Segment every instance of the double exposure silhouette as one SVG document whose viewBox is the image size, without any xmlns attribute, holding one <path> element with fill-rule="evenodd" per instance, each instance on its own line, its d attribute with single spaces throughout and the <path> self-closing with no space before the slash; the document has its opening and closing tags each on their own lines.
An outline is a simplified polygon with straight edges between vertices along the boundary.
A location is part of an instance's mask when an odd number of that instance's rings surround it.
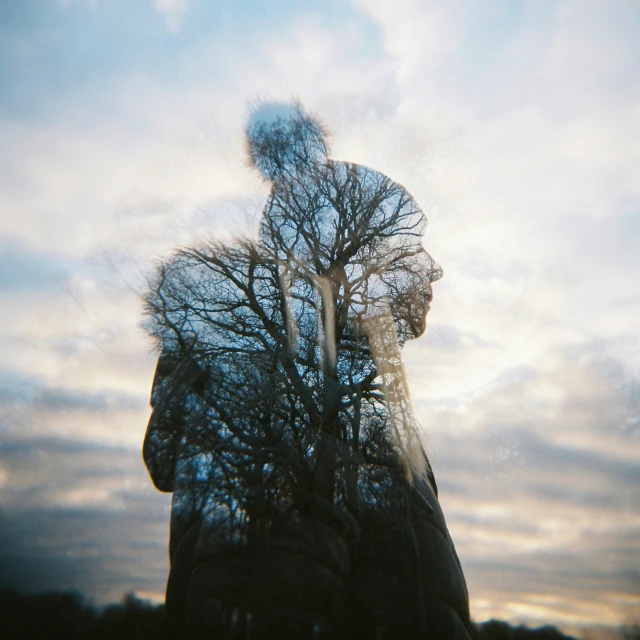
<svg viewBox="0 0 640 640">
<path fill-rule="evenodd" d="M 272 185 L 256 242 L 214 243 L 180 251 L 156 271 L 146 297 L 147 324 L 160 353 L 152 394 L 152 413 L 144 445 L 144 458 L 157 488 L 173 493 L 170 546 L 171 568 L 167 589 L 167 616 L 174 636 L 230 638 L 467 638 L 470 627 L 466 584 L 438 502 L 436 485 L 413 418 L 399 351 L 405 342 L 423 333 L 432 293 L 431 284 L 442 272 L 421 245 L 426 219 L 408 191 L 380 173 L 358 165 L 328 159 L 324 128 L 298 105 L 265 104 L 255 110 L 247 125 L 247 151 L 252 163 Z"/>
</svg>

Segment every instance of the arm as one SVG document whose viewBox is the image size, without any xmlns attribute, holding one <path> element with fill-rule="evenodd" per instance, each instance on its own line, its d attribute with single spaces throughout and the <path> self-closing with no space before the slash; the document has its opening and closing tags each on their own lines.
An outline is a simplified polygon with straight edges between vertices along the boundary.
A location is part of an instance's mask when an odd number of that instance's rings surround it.
<svg viewBox="0 0 640 640">
<path fill-rule="evenodd" d="M 151 399 L 152 413 L 148 424 L 143 447 L 144 460 L 155 486 L 161 491 L 170 492 L 174 491 L 175 469 L 178 447 L 182 438 L 187 414 L 186 406 L 189 394 L 201 374 L 190 358 L 171 353 L 164 351 L 159 358 L 152 387 Z"/>
</svg>

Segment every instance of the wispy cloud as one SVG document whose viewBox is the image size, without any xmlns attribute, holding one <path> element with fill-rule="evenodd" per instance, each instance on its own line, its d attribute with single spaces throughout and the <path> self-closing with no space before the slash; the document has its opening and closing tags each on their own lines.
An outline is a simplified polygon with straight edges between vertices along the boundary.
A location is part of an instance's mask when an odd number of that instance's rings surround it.
<svg viewBox="0 0 640 640">
<path fill-rule="evenodd" d="M 475 616 L 480 617 L 489 609 L 513 618 L 546 620 L 565 625 L 578 621 L 616 623 L 640 603 L 633 595 L 640 572 L 633 556 L 640 541 L 640 500 L 636 488 L 640 479 L 640 380 L 617 362 L 586 349 L 579 357 L 568 352 L 555 359 L 554 365 L 512 372 L 455 406 L 418 399 L 417 404 L 426 423 L 446 515 L 469 579 Z M 511 585 L 508 602 L 500 586 Z M 615 605 L 616 594 L 628 594 Z"/>
<path fill-rule="evenodd" d="M 189 8 L 189 0 L 153 0 L 154 8 L 163 15 L 168 30 L 172 33 L 177 33 L 180 29 L 181 24 L 184 17 Z"/>
</svg>

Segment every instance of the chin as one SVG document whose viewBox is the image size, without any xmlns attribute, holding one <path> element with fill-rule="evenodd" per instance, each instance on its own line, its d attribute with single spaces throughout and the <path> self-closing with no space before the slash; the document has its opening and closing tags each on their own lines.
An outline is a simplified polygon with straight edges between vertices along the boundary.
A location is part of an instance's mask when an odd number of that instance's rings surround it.
<svg viewBox="0 0 640 640">
<path fill-rule="evenodd" d="M 426 314 L 420 318 L 416 318 L 411 322 L 407 322 L 408 329 L 407 334 L 407 339 L 414 339 L 418 338 L 424 334 L 426 330 Z"/>
<path fill-rule="evenodd" d="M 414 338 L 418 338 L 424 334 L 426 330 L 426 318 L 419 324 L 421 325 L 416 326 L 416 330 L 414 332 Z"/>
</svg>

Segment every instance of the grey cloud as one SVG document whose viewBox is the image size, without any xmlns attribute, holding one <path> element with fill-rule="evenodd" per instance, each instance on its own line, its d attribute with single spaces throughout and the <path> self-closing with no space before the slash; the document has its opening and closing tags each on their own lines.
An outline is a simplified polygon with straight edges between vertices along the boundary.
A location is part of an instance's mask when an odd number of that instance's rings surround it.
<svg viewBox="0 0 640 640">
<path fill-rule="evenodd" d="M 3 503 L 6 509 L 18 510 L 39 508 L 44 509 L 75 508 L 79 511 L 95 508 L 111 511 L 121 509 L 138 491 L 146 491 L 150 486 L 142 460 L 140 450 L 113 444 L 74 441 L 60 438 L 32 438 L 23 440 L 9 439 L 0 445 L 0 464 L 8 474 L 9 480 L 3 491 Z M 95 492 L 95 502 L 92 502 L 91 492 Z M 76 500 L 76 508 L 69 505 Z M 87 492 L 79 496 L 76 491 Z"/>
<path fill-rule="evenodd" d="M 116 460 L 124 458 L 128 460 L 132 453 L 131 448 L 117 443 L 110 444 L 102 442 L 82 441 L 51 437 L 41 437 L 28 439 L 7 439 L 0 443 L 0 460 L 23 461 L 46 454 L 54 457 L 83 459 L 86 455 L 92 458 L 101 457 L 108 459 Z"/>
<path fill-rule="evenodd" d="M 37 393 L 40 383 L 31 377 L 19 372 L 0 371 L 0 404 L 23 402 L 31 402 Z"/>
<path fill-rule="evenodd" d="M 36 408 L 49 411 L 98 411 L 103 412 L 117 409 L 121 410 L 138 409 L 147 404 L 138 397 L 112 393 L 91 393 L 59 388 L 43 388 L 35 398 L 33 403 Z"/>
<path fill-rule="evenodd" d="M 573 502 L 599 511 L 601 515 L 606 511 L 618 511 L 622 505 L 619 503 L 624 502 L 624 498 L 612 499 L 612 492 L 607 490 L 596 493 L 590 490 L 587 486 L 581 491 L 574 490 L 576 489 L 564 487 L 558 482 L 559 478 L 556 475 L 553 484 L 531 484 L 528 489 L 529 493 L 545 503 L 549 503 L 554 502 L 559 504 Z M 640 474 L 636 469 L 636 475 Z"/>
<path fill-rule="evenodd" d="M 448 475 L 445 479 L 439 479 L 437 483 L 440 492 L 448 496 L 457 495 L 466 495 L 468 491 L 468 487 L 465 486 L 462 482 L 451 479 Z"/>
<path fill-rule="evenodd" d="M 545 551 L 507 556 L 502 561 L 494 557 L 487 559 L 477 558 L 465 558 L 465 568 L 469 572 L 481 577 L 483 588 L 497 591 L 505 588 L 505 582 L 514 586 L 519 590 L 526 588 L 527 592 L 552 593 L 561 597 L 570 593 L 572 597 L 577 597 L 580 592 L 587 593 L 592 597 L 597 596 L 598 592 L 618 591 L 633 593 L 637 588 L 640 572 L 633 565 L 632 548 L 616 549 L 612 552 L 607 546 L 607 541 L 593 543 L 588 554 L 583 550 L 579 553 L 571 552 Z"/>
<path fill-rule="evenodd" d="M 477 494 L 479 479 L 486 478 L 490 480 L 490 491 L 500 498 L 523 496 L 539 499 L 543 504 L 576 504 L 607 511 L 622 509 L 632 498 L 640 508 L 640 492 L 636 490 L 640 483 L 640 464 L 636 461 L 628 460 L 596 450 L 585 450 L 557 446 L 524 429 L 502 429 L 489 436 L 476 434 L 463 439 L 454 437 L 438 438 L 435 473 L 445 475 L 439 482 L 441 489 L 454 495 L 470 497 Z"/>
<path fill-rule="evenodd" d="M 134 590 L 162 592 L 167 571 L 168 507 L 169 497 L 156 491 L 149 480 L 138 449 L 49 438 L 40 440 L 7 442 L 0 447 L 0 464 L 9 472 L 9 484 L 2 489 L 3 508 L 0 512 L 0 585 L 31 591 L 78 588 L 86 594 L 102 602 L 118 600 L 124 592 Z M 88 499 L 76 504 L 49 500 L 50 496 L 87 490 Z M 108 494 L 106 500 L 99 500 L 103 489 Z"/>
<path fill-rule="evenodd" d="M 607 437 L 607 442 L 635 444 L 635 437 L 617 432 L 612 425 L 635 410 L 637 399 L 633 378 L 613 362 L 566 354 L 584 383 L 576 386 L 563 369 L 551 383 L 563 393 L 552 421 L 543 406 L 524 402 L 543 374 L 529 369 L 509 369 L 486 393 L 469 402 L 466 411 L 440 411 L 436 421 L 452 428 L 431 433 L 435 470 L 447 519 L 469 580 L 471 597 L 500 602 L 508 591 L 513 601 L 524 601 L 533 594 L 551 594 L 568 602 L 597 602 L 604 592 L 634 593 L 640 567 L 637 559 L 640 531 L 631 514 L 638 512 L 640 466 L 616 448 L 600 448 L 598 438 Z M 77 587 L 100 600 L 116 599 L 128 589 L 162 592 L 167 570 L 168 498 L 153 490 L 137 448 L 48 438 L 8 441 L 0 446 L 0 462 L 10 474 L 0 525 L 5 570 L 4 583 L 30 590 Z M 582 448 L 557 445 L 553 438 L 585 400 L 592 396 L 600 411 L 594 416 L 589 410 L 570 420 L 584 439 Z M 581 533 L 568 545 L 546 527 L 553 520 Z M 101 502 L 84 499 L 70 506 L 63 498 L 81 487 L 90 495 L 106 494 Z M 600 417 L 614 415 L 604 427 Z M 477 421 L 471 429 L 466 420 Z"/>
<path fill-rule="evenodd" d="M 103 602 L 118 600 L 124 591 L 139 590 L 162 592 L 166 578 L 166 550 L 167 522 L 164 516 L 160 496 L 150 492 L 145 498 L 135 500 L 124 509 L 113 514 L 99 510 L 30 510 L 4 514 L 0 518 L 0 546 L 2 553 L 0 584 L 32 592 L 54 589 L 78 588 L 87 595 Z"/>
<path fill-rule="evenodd" d="M 584 607 L 586 616 L 606 599 L 632 601 L 640 583 L 640 561 L 636 550 L 640 547 L 640 468 L 637 433 L 639 398 L 638 378 L 612 358 L 600 357 L 587 344 L 560 353 L 557 370 L 544 372 L 527 369 L 508 369 L 485 392 L 452 411 L 434 402 L 438 410 L 431 413 L 432 430 L 429 435 L 435 472 L 447 520 L 469 581 L 471 599 L 490 601 L 498 608 L 507 600 L 526 604 L 534 595 L 555 597 L 563 604 Z M 542 381 L 557 394 L 542 401 L 537 393 Z M 562 440 L 565 430 L 571 438 Z"/>
<path fill-rule="evenodd" d="M 110 392 L 101 392 L 95 393 L 73 389 L 49 386 L 37 377 L 31 377 L 19 372 L 9 371 L 0 372 L 0 405 L 27 404 L 38 410 L 50 412 L 66 412 L 73 411 L 104 412 L 118 410 L 137 410 L 146 406 L 147 400 L 140 397 Z"/>
<path fill-rule="evenodd" d="M 449 351 L 466 349 L 470 347 L 481 348 L 495 348 L 496 346 L 487 341 L 477 334 L 468 332 L 463 332 L 456 328 L 450 325 L 439 325 L 429 325 L 429 329 L 422 342 L 426 346 Z"/>
</svg>

